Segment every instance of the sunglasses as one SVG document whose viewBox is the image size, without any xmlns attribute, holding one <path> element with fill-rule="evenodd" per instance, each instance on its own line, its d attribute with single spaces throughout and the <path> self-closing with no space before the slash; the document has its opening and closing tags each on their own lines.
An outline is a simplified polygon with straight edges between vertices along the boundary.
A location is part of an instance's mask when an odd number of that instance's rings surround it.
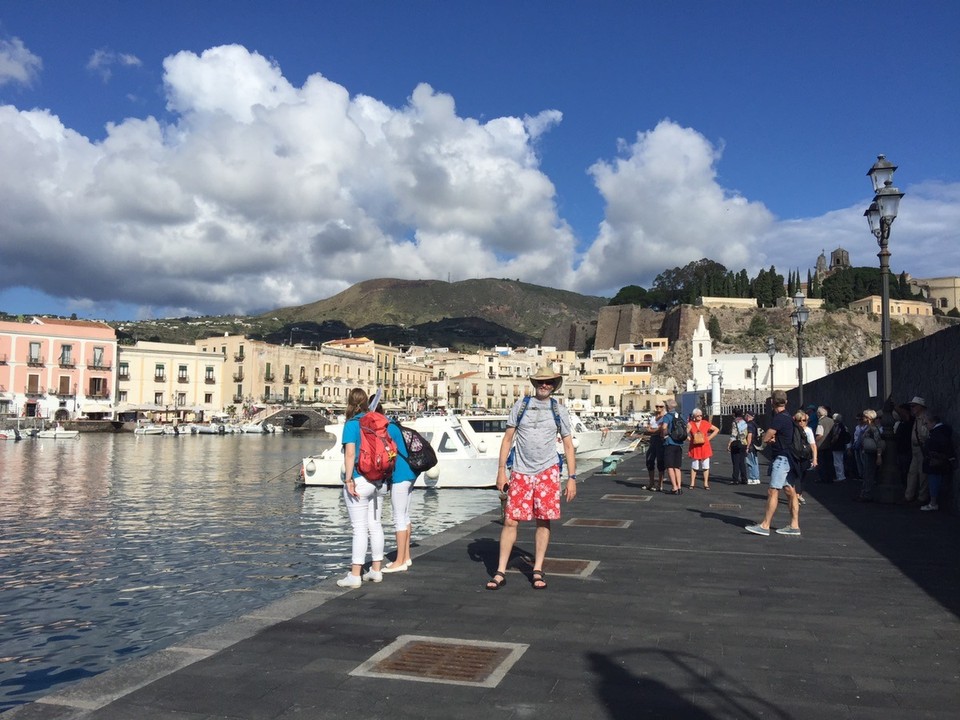
<svg viewBox="0 0 960 720">
<path fill-rule="evenodd" d="M 555 383 L 551 381 L 536 381 L 536 385 L 539 386 L 548 386 L 552 387 L 556 384 Z"/>
<path fill-rule="evenodd" d="M 656 405 L 655 408 L 658 409 L 662 409 L 665 407 L 662 405 Z"/>
</svg>

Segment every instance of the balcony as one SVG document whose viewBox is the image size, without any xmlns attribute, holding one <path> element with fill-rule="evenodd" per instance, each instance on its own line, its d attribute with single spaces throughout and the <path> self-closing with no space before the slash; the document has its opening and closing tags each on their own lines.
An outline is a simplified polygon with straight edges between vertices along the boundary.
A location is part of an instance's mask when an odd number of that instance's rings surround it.
<svg viewBox="0 0 960 720">
<path fill-rule="evenodd" d="M 241 395 L 234 395 L 232 399 L 233 402 L 237 404 L 242 404 L 243 402 L 243 396 Z"/>
<path fill-rule="evenodd" d="M 130 378 L 129 372 L 120 372 L 118 375 L 118 380 L 121 380 L 128 381 Z"/>
<path fill-rule="evenodd" d="M 244 373 L 242 372 L 236 372 L 238 373 L 233 373 L 232 377 L 235 382 L 240 382 L 244 380 Z"/>
<path fill-rule="evenodd" d="M 210 385 L 214 384 L 216 383 L 216 379 L 214 377 L 210 376 L 206 376 L 204 379 L 204 383 Z"/>
<path fill-rule="evenodd" d="M 313 381 L 314 386 L 315 385 L 319 385 L 322 384 L 322 379 L 319 377 L 315 377 Z"/>
<path fill-rule="evenodd" d="M 6 365 L 7 363 L 7 355 L 3 354 L 5 355 L 0 355 L 0 365 Z"/>
<path fill-rule="evenodd" d="M 105 364 L 102 362 L 93 361 L 87 363 L 87 368 L 92 370 L 103 371 L 108 371 L 112 369 L 112 366 L 109 364 Z"/>
<path fill-rule="evenodd" d="M 55 395 L 61 398 L 70 398 L 75 396 L 75 392 L 68 388 L 61 388 L 56 391 L 51 391 L 51 395 Z"/>
<path fill-rule="evenodd" d="M 234 361 L 239 362 L 243 362 L 245 358 L 245 354 L 241 352 L 239 353 L 234 354 Z"/>
<path fill-rule="evenodd" d="M 286 384 L 291 384 L 293 381 L 293 376 L 288 374 L 283 376 L 283 383 Z"/>
<path fill-rule="evenodd" d="M 166 382 L 166 378 L 165 374 L 156 374 L 154 378 L 155 382 Z"/>
<path fill-rule="evenodd" d="M 91 389 L 91 390 L 87 395 L 87 397 L 95 399 L 109 399 L 110 396 L 108 391 L 106 389 L 97 391 Z"/>
<path fill-rule="evenodd" d="M 74 362 L 70 359 L 61 359 L 58 364 L 61 369 L 74 369 L 76 366 Z"/>
<path fill-rule="evenodd" d="M 186 375 L 178 375 L 177 382 L 180 383 L 189 383 L 189 377 Z"/>
<path fill-rule="evenodd" d="M 31 367 L 43 367 L 44 364 L 39 356 L 29 356 L 27 359 L 27 365 Z"/>
<path fill-rule="evenodd" d="M 37 397 L 45 395 L 45 390 L 41 387 L 32 387 L 28 386 L 25 391 L 25 394 L 29 397 Z"/>
<path fill-rule="evenodd" d="M 267 372 L 264 377 L 265 382 L 273 382 L 275 378 L 275 375 L 271 372 Z"/>
</svg>

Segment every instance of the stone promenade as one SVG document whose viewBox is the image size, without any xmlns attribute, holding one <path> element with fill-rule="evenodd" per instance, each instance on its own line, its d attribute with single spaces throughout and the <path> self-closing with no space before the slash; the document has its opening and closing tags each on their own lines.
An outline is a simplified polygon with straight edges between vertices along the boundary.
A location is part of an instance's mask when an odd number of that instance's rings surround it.
<svg viewBox="0 0 960 720">
<path fill-rule="evenodd" d="M 955 719 L 960 711 L 960 520 L 946 513 L 851 502 L 854 484 L 808 484 L 801 516 L 802 538 L 752 535 L 742 529 L 762 516 L 766 486 L 728 485 L 729 461 L 723 452 L 716 458 L 710 490 L 685 490 L 681 496 L 646 492 L 642 456 L 629 457 L 613 475 L 582 478 L 578 497 L 555 527 L 546 565 L 548 590 L 532 590 L 524 557 L 533 550 L 533 528 L 522 528 L 513 572 L 498 592 L 483 589 L 496 564 L 499 513 L 487 514 L 418 544 L 411 570 L 352 591 L 340 591 L 332 579 L 222 627 L 5 713 L 10 719 L 169 720 L 406 718 L 549 719 L 567 718 L 788 719 Z M 788 509 L 783 504 L 773 527 L 786 525 Z"/>
</svg>

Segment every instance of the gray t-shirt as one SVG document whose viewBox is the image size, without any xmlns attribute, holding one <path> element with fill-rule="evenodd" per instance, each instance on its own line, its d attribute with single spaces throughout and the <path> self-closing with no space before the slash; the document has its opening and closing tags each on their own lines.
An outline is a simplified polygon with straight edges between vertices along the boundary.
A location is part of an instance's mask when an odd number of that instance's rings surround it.
<svg viewBox="0 0 960 720">
<path fill-rule="evenodd" d="M 507 426 L 516 428 L 514 443 L 515 451 L 513 470 L 525 474 L 536 474 L 558 463 L 557 450 L 557 423 L 549 400 L 542 401 L 532 396 L 518 426 L 517 418 L 524 401 L 520 400 L 512 406 Z M 568 409 L 557 401 L 556 406 L 560 421 L 560 437 L 571 436 L 571 429 Z"/>
</svg>

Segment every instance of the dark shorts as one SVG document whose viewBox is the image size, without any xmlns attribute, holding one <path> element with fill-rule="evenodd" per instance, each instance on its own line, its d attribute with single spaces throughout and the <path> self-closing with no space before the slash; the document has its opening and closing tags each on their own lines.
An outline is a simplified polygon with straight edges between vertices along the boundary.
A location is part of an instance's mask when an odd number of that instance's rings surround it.
<svg viewBox="0 0 960 720">
<path fill-rule="evenodd" d="M 648 471 L 652 471 L 656 468 L 658 471 L 663 472 L 665 468 L 664 461 L 664 455 L 663 450 L 664 446 L 662 438 L 652 436 L 645 458 Z"/>
<path fill-rule="evenodd" d="M 679 445 L 664 444 L 664 461 L 665 467 L 669 469 L 674 468 L 682 468 L 683 447 Z"/>
</svg>

